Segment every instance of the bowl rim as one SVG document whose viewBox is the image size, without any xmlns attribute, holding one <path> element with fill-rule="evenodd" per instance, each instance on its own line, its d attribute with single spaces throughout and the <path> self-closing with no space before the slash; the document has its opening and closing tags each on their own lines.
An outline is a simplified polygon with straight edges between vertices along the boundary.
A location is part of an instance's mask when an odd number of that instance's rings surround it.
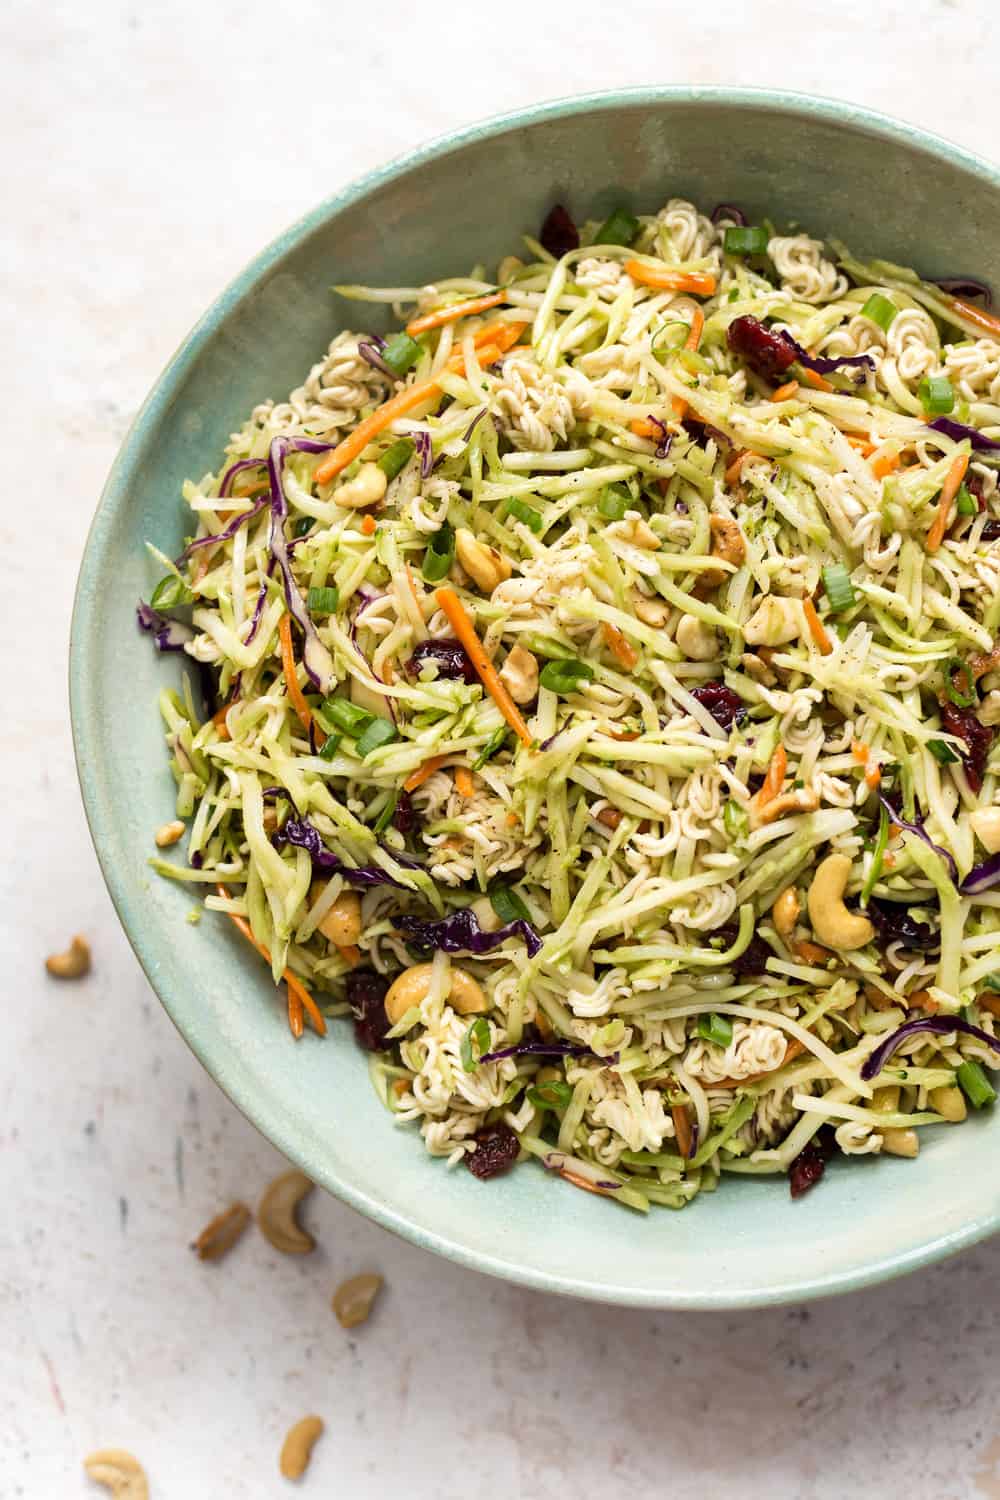
<svg viewBox="0 0 1000 1500">
<path fill-rule="evenodd" d="M 971 151 L 921 127 L 855 103 L 793 91 L 716 85 L 644 85 L 555 98 L 493 115 L 438 136 L 353 180 L 293 222 L 243 267 L 201 316 L 161 371 L 132 422 L 111 467 L 87 535 L 75 591 L 69 642 L 69 694 L 74 757 L 88 826 L 102 874 L 121 925 L 145 975 L 183 1039 L 228 1098 L 269 1141 L 339 1199 L 403 1239 L 465 1267 L 536 1290 L 606 1303 L 655 1309 L 732 1311 L 837 1295 L 890 1280 L 968 1248 L 1000 1230 L 1000 1211 L 983 1213 L 959 1228 L 843 1272 L 790 1277 L 782 1283 L 716 1294 L 675 1288 L 651 1289 L 582 1280 L 568 1273 L 557 1275 L 470 1248 L 407 1217 L 324 1165 L 277 1109 L 237 1079 L 220 1079 L 210 1044 L 187 1035 L 182 994 L 156 966 L 140 914 L 141 896 L 117 873 L 112 829 L 102 823 L 101 806 L 107 805 L 101 757 L 87 755 L 88 718 L 96 701 L 96 676 L 88 671 L 90 643 L 99 627 L 99 603 L 94 584 L 113 518 L 148 429 L 162 418 L 207 342 L 258 282 L 331 217 L 415 169 L 474 143 L 544 122 L 604 111 L 665 105 L 695 108 L 719 105 L 844 125 L 940 159 L 1000 189 L 1000 168 Z"/>
</svg>

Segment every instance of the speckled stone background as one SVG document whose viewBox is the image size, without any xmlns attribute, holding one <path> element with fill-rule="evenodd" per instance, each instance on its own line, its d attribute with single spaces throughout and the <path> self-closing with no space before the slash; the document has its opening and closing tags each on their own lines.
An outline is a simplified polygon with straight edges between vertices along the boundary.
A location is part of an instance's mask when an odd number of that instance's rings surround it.
<svg viewBox="0 0 1000 1500">
<path fill-rule="evenodd" d="M 95 1446 L 127 1446 L 147 1465 L 153 1500 L 281 1495 L 275 1457 L 286 1425 L 311 1410 L 328 1423 L 301 1492 L 322 1497 L 529 1495 L 540 1500 L 655 1493 L 683 1500 L 726 1494 L 831 1500 L 858 1493 L 913 1500 L 1000 1500 L 1000 1243 L 889 1287 L 823 1305 L 727 1317 L 627 1312 L 546 1299 L 463 1272 L 396 1241 L 328 1198 L 308 1208 L 321 1248 L 302 1262 L 281 1258 L 254 1234 L 220 1267 L 195 1263 L 186 1242 L 232 1196 L 254 1197 L 281 1163 L 195 1064 L 143 980 L 106 898 L 84 826 L 72 763 L 65 690 L 66 638 L 77 562 L 95 501 L 121 435 L 159 369 L 209 300 L 256 249 L 339 184 L 419 141 L 479 116 L 567 92 L 650 82 L 769 84 L 847 97 L 912 119 L 996 159 L 1000 148 L 989 0 L 798 0 L 795 5 L 719 0 L 711 7 L 657 3 L 367 5 L 296 0 L 296 4 L 7 0 L 0 15 L 4 70 L 0 117 L 5 186 L 0 222 L 5 488 L 2 505 L 3 772 L 2 947 L 5 974 L 0 1081 L 0 1497 L 65 1500 L 91 1492 L 79 1464 Z M 388 1287 L 370 1324 L 345 1335 L 328 1308 L 335 1283 L 362 1268 L 382 1271 Z M 89 935 L 96 963 L 85 983 L 60 987 L 44 975 L 41 960 L 77 930 Z"/>
</svg>

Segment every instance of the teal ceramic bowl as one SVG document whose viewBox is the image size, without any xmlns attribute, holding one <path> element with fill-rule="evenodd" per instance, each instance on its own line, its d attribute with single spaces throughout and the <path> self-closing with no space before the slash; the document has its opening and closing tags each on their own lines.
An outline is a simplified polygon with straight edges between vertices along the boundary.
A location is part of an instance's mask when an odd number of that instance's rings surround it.
<svg viewBox="0 0 1000 1500">
<path fill-rule="evenodd" d="M 153 830 L 172 815 L 173 794 L 155 702 L 161 686 L 180 680 L 177 659 L 158 657 L 135 628 L 134 603 L 151 588 L 145 538 L 174 553 L 181 547 L 181 480 L 216 467 L 222 444 L 254 403 L 293 388 L 336 330 L 358 316 L 330 296 L 331 282 L 418 283 L 498 259 L 560 199 L 580 217 L 600 215 L 624 199 L 647 210 L 677 193 L 707 205 L 736 200 L 751 213 L 835 234 L 863 252 L 917 265 L 928 275 L 973 272 L 1000 283 L 1000 172 L 982 161 L 910 127 L 842 104 L 757 91 L 649 89 L 557 102 L 468 129 L 396 162 L 339 193 L 280 237 L 221 295 L 168 366 L 143 407 L 113 468 L 89 537 L 78 584 L 71 648 L 72 717 L 83 797 L 105 879 L 136 954 L 168 1012 L 207 1070 L 260 1130 L 317 1182 L 385 1227 L 467 1266 L 543 1290 L 641 1306 L 722 1309 L 799 1299 L 860 1287 L 933 1261 L 993 1232 L 1000 1222 L 1000 1184 L 994 1167 L 1000 1119 L 928 1132 L 919 1159 L 835 1162 L 820 1189 L 793 1204 L 784 1180 L 732 1178 L 679 1215 L 661 1209 L 641 1218 L 527 1167 L 486 1185 L 427 1157 L 416 1133 L 394 1128 L 375 1097 L 348 1025 L 335 1025 L 328 1040 L 293 1043 L 265 968 L 225 921 L 208 914 L 197 928 L 186 923 L 192 892 L 152 876 L 147 864 Z"/>
</svg>

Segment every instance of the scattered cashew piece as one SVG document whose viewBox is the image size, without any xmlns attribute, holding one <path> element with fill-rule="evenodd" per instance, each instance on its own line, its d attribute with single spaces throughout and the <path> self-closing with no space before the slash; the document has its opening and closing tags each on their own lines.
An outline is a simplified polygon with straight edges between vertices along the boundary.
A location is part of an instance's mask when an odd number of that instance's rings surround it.
<svg viewBox="0 0 1000 1500">
<path fill-rule="evenodd" d="M 772 906 L 772 916 L 776 931 L 784 938 L 790 936 L 794 929 L 801 911 L 801 905 L 798 894 L 794 886 L 788 886 L 780 893 Z"/>
<path fill-rule="evenodd" d="M 160 848 L 170 847 L 178 842 L 183 835 L 185 827 L 184 821 L 178 819 L 162 825 L 157 831 L 154 837 L 156 846 Z"/>
<path fill-rule="evenodd" d="M 683 615 L 678 623 L 675 634 L 675 642 L 687 659 L 694 661 L 708 661 L 717 658 L 719 651 L 718 637 L 714 631 L 695 615 Z"/>
<path fill-rule="evenodd" d="M 537 660 L 533 654 L 518 643 L 513 646 L 499 672 L 499 676 L 516 704 L 523 705 L 528 704 L 537 696 L 539 680 L 539 669 Z"/>
<path fill-rule="evenodd" d="M 980 702 L 976 714 L 977 718 L 983 725 L 992 727 L 1000 724 L 1000 691 L 993 690 L 986 693 Z"/>
<path fill-rule="evenodd" d="M 85 1458 L 83 1466 L 89 1478 L 108 1489 L 116 1500 L 148 1500 L 149 1492 L 147 1477 L 142 1466 L 136 1458 L 126 1450 L 108 1449 L 96 1451 Z"/>
<path fill-rule="evenodd" d="M 313 1189 L 314 1184 L 303 1172 L 293 1169 L 274 1179 L 263 1194 L 257 1212 L 257 1222 L 262 1232 L 275 1249 L 287 1254 L 303 1254 L 311 1252 L 315 1247 L 315 1239 L 299 1223 L 297 1217 L 298 1206 Z"/>
<path fill-rule="evenodd" d="M 394 980 L 385 997 L 386 1014 L 392 1025 L 396 1025 L 408 1011 L 420 1005 L 429 992 L 434 964 L 426 963 L 407 968 Z M 448 999 L 453 1009 L 461 1015 L 484 1012 L 488 1007 L 480 985 L 463 969 L 453 966 L 450 971 L 451 987 Z"/>
<path fill-rule="evenodd" d="M 344 889 L 337 897 L 319 925 L 319 930 L 331 943 L 340 948 L 351 947 L 357 944 L 362 932 L 361 901 L 359 892 Z"/>
<path fill-rule="evenodd" d="M 801 603 L 797 600 L 767 594 L 744 624 L 743 630 L 744 640 L 751 645 L 775 646 L 796 640 L 801 633 L 802 623 Z"/>
<path fill-rule="evenodd" d="M 985 849 L 991 854 L 1000 852 L 1000 807 L 990 807 L 974 810 L 969 816 L 969 824 L 973 832 Z"/>
<path fill-rule="evenodd" d="M 249 1208 L 243 1202 L 235 1202 L 209 1222 L 191 1245 L 199 1259 L 210 1261 L 221 1259 L 239 1240 L 250 1223 L 251 1217 Z"/>
<path fill-rule="evenodd" d="M 359 1325 L 367 1320 L 376 1297 L 383 1284 L 383 1277 L 374 1273 L 362 1273 L 338 1285 L 332 1299 L 332 1308 L 342 1328 L 351 1328 Z"/>
<path fill-rule="evenodd" d="M 819 796 L 813 788 L 805 787 L 790 790 L 774 797 L 761 806 L 755 793 L 749 804 L 750 826 L 754 831 L 775 821 L 786 814 L 816 811 L 819 806 Z"/>
<path fill-rule="evenodd" d="M 882 1150 L 886 1153 L 902 1157 L 913 1158 L 917 1157 L 919 1153 L 919 1138 L 917 1132 L 912 1129 L 890 1129 L 883 1132 Z"/>
<path fill-rule="evenodd" d="M 493 589 L 510 578 L 512 573 L 512 565 L 500 551 L 479 541 L 468 528 L 460 527 L 455 534 L 456 555 L 461 566 L 477 586 L 485 593 L 491 594 Z"/>
<path fill-rule="evenodd" d="M 322 1419 L 316 1415 L 309 1415 L 296 1422 L 288 1431 L 282 1445 L 279 1461 L 279 1468 L 283 1478 L 298 1479 L 303 1475 L 309 1464 L 313 1447 L 324 1431 L 325 1425 Z"/>
<path fill-rule="evenodd" d="M 639 589 L 634 589 L 632 593 L 632 604 L 635 615 L 642 622 L 654 628 L 659 628 L 665 625 L 670 615 L 670 608 L 663 600 L 646 596 Z"/>
<path fill-rule="evenodd" d="M 928 1096 L 929 1107 L 949 1122 L 961 1122 L 967 1117 L 967 1108 L 965 1098 L 960 1088 L 954 1085 L 949 1085 L 930 1090 Z"/>
<path fill-rule="evenodd" d="M 49 974 L 60 979 L 76 979 L 85 976 L 91 969 L 91 951 L 88 943 L 81 935 L 75 935 L 72 940 L 69 949 L 61 953 L 51 955 L 46 961 L 45 965 Z"/>
<path fill-rule="evenodd" d="M 342 484 L 334 493 L 332 497 L 336 505 L 348 508 L 366 508 L 378 503 L 385 495 L 388 482 L 384 472 L 374 461 L 362 465 L 354 479 Z"/>
<path fill-rule="evenodd" d="M 827 856 L 817 867 L 808 892 L 807 901 L 809 916 L 815 933 L 822 943 L 836 950 L 854 950 L 865 946 L 874 937 L 874 929 L 867 916 L 851 913 L 846 907 L 843 897 L 852 869 L 852 863 L 848 856 L 837 852 Z"/>
</svg>

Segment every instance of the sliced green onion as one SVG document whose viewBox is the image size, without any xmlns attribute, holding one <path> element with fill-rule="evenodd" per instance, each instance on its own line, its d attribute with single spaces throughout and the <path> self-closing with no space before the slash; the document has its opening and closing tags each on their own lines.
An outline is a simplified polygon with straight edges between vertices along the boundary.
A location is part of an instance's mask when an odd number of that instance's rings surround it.
<svg viewBox="0 0 1000 1500">
<path fill-rule="evenodd" d="M 973 673 L 969 664 L 959 658 L 950 658 L 944 669 L 944 684 L 945 692 L 951 703 L 964 708 L 970 707 L 977 702 L 977 695 Z M 965 691 L 955 683 L 955 673 L 965 674 Z"/>
<path fill-rule="evenodd" d="M 367 724 L 357 739 L 355 748 L 358 755 L 363 759 L 376 750 L 392 742 L 398 737 L 396 728 L 392 722 L 386 719 L 378 718 L 372 718 L 371 722 Z"/>
<path fill-rule="evenodd" d="M 659 351 L 672 352 L 681 349 L 690 333 L 690 324 L 682 320 L 674 319 L 664 319 L 653 332 L 651 336 L 651 351 L 655 358 L 660 359 Z"/>
<path fill-rule="evenodd" d="M 303 516 L 296 521 L 293 527 L 293 535 L 297 538 L 305 537 L 311 529 L 313 524 L 313 518 L 308 516 Z"/>
<path fill-rule="evenodd" d="M 727 255 L 753 255 L 766 253 L 768 244 L 768 234 L 766 229 L 761 226 L 733 226 L 725 228 L 723 249 Z"/>
<path fill-rule="evenodd" d="M 471 1023 L 464 1035 L 460 1044 L 460 1057 L 465 1072 L 475 1071 L 482 1056 L 490 1050 L 490 1035 L 489 1026 L 485 1018 L 480 1016 Z"/>
<path fill-rule="evenodd" d="M 167 574 L 157 585 L 151 597 L 151 607 L 155 609 L 166 609 L 186 604 L 191 603 L 194 596 L 180 578 L 173 574 Z"/>
<path fill-rule="evenodd" d="M 399 439 L 390 446 L 377 460 L 377 464 L 386 476 L 387 480 L 391 481 L 397 476 L 409 461 L 414 451 L 414 445 L 409 439 Z"/>
<path fill-rule="evenodd" d="M 944 765 L 957 762 L 960 758 L 945 741 L 936 738 L 927 741 L 927 748 L 938 763 Z"/>
<path fill-rule="evenodd" d="M 884 331 L 888 330 L 897 314 L 898 309 L 892 301 L 879 292 L 874 292 L 867 300 L 861 310 L 861 315 L 868 318 L 875 323 Z"/>
<path fill-rule="evenodd" d="M 723 820 L 726 833 L 732 839 L 739 839 L 745 836 L 749 829 L 749 816 L 746 810 L 731 798 L 725 804 L 723 810 Z"/>
<path fill-rule="evenodd" d="M 918 395 L 925 411 L 930 414 L 945 414 L 952 411 L 955 403 L 954 390 L 947 376 L 936 375 L 925 377 L 918 386 Z"/>
<path fill-rule="evenodd" d="M 822 579 L 831 613 L 841 613 L 853 607 L 856 602 L 856 596 L 847 567 L 842 562 L 822 567 Z"/>
<path fill-rule="evenodd" d="M 322 703 L 321 713 L 340 730 L 353 737 L 359 734 L 374 720 L 374 716 L 367 711 L 358 707 L 345 698 L 328 698 Z"/>
<path fill-rule="evenodd" d="M 639 228 L 639 220 L 624 209 L 616 209 L 607 219 L 601 227 L 593 243 L 627 246 L 631 245 Z"/>
<path fill-rule="evenodd" d="M 728 1017 L 714 1013 L 710 1013 L 699 1017 L 696 1026 L 696 1035 L 724 1049 L 730 1045 L 733 1039 L 733 1028 L 732 1023 Z"/>
<path fill-rule="evenodd" d="M 540 533 L 544 528 L 544 519 L 537 509 L 514 497 L 507 500 L 505 508 L 505 515 L 511 516 L 525 524 L 535 533 Z"/>
<path fill-rule="evenodd" d="M 330 615 L 335 614 L 339 606 L 339 589 L 335 586 L 329 585 L 322 587 L 309 588 L 307 596 L 307 608 L 311 614 L 319 614 Z"/>
<path fill-rule="evenodd" d="M 399 792 L 395 790 L 388 799 L 378 816 L 373 825 L 373 831 L 377 834 L 384 832 L 391 822 L 398 806 Z"/>
<path fill-rule="evenodd" d="M 575 691 L 581 682 L 587 682 L 593 679 L 594 671 L 593 666 L 574 658 L 558 660 L 550 660 L 541 670 L 539 677 L 540 685 L 557 693 L 569 693 Z"/>
<path fill-rule="evenodd" d="M 340 733 L 335 732 L 328 735 L 319 751 L 319 757 L 326 761 L 332 760 L 335 756 L 341 742 L 342 737 Z"/>
<path fill-rule="evenodd" d="M 890 821 L 886 808 L 881 805 L 879 828 L 874 845 L 872 861 L 860 894 L 860 904 L 862 908 L 866 907 L 875 885 L 881 874 L 889 833 Z"/>
<path fill-rule="evenodd" d="M 958 491 L 956 497 L 956 508 L 958 515 L 966 517 L 977 515 L 978 507 L 976 500 L 969 491 L 967 487 L 963 482 Z"/>
<path fill-rule="evenodd" d="M 511 887 L 500 885 L 491 887 L 489 897 L 493 910 L 503 924 L 518 920 L 531 921 L 530 912 L 521 898 Z"/>
<path fill-rule="evenodd" d="M 984 1070 L 977 1061 L 965 1061 L 956 1070 L 957 1082 L 974 1108 L 979 1109 L 993 1103 L 996 1099 L 997 1095 Z"/>
<path fill-rule="evenodd" d="M 418 360 L 422 351 L 421 344 L 404 331 L 400 331 L 389 338 L 385 345 L 379 352 L 379 357 L 383 363 L 398 376 L 404 375 Z"/>
<path fill-rule="evenodd" d="M 632 496 L 626 487 L 621 485 L 607 486 L 602 492 L 597 503 L 597 508 L 602 517 L 614 521 L 622 520 L 632 503 Z"/>
<path fill-rule="evenodd" d="M 446 521 L 430 537 L 421 570 L 423 579 L 428 582 L 440 582 L 447 576 L 455 558 L 455 532 L 450 523 Z"/>
<path fill-rule="evenodd" d="M 537 1107 L 545 1109 L 565 1109 L 573 1097 L 573 1088 L 565 1082 L 550 1080 L 530 1087 L 526 1091 L 526 1098 Z"/>
<path fill-rule="evenodd" d="M 517 637 L 522 645 L 536 655 L 540 655 L 548 659 L 563 660 L 573 660 L 572 648 L 567 647 L 556 641 L 537 632 L 524 632 Z"/>
<path fill-rule="evenodd" d="M 499 752 L 508 737 L 508 731 L 506 726 L 499 726 L 491 735 L 484 745 L 479 755 L 472 765 L 472 770 L 477 771 Z"/>
</svg>

